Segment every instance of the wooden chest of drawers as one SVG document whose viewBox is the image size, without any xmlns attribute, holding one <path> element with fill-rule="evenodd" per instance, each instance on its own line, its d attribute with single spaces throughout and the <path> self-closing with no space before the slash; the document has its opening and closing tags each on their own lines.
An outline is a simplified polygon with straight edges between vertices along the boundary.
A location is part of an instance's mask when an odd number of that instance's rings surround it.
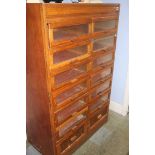
<svg viewBox="0 0 155 155">
<path fill-rule="evenodd" d="M 101 126 L 108 120 L 108 112 L 113 70 L 114 59 L 114 55 L 116 44 L 117 31 L 119 12 L 119 4 L 27 4 L 27 22 L 26 24 L 27 46 L 26 58 L 27 64 L 27 137 L 28 141 L 44 155 L 61 155 L 70 154 L 74 151 L 86 140 Z"/>
</svg>

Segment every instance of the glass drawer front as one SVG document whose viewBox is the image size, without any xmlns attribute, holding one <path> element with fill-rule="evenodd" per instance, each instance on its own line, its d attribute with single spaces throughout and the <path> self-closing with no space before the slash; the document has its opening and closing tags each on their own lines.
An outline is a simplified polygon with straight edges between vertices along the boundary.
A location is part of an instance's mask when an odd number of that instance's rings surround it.
<svg viewBox="0 0 155 155">
<path fill-rule="evenodd" d="M 98 101 L 94 101 L 90 106 L 89 109 L 90 111 L 89 112 L 91 113 L 96 110 L 99 109 L 103 108 L 103 105 L 107 102 L 109 98 L 109 94 L 107 94 L 103 96 L 98 99 L 96 100 Z"/>
<path fill-rule="evenodd" d="M 92 92 L 91 97 L 94 98 L 99 95 L 105 90 L 108 88 L 110 88 L 111 81 L 109 80 L 105 82 L 95 89 L 96 90 Z"/>
<path fill-rule="evenodd" d="M 72 146 L 72 145 L 83 138 L 86 133 L 86 124 L 84 123 L 82 123 L 76 127 L 73 131 L 73 133 L 69 134 L 69 136 L 59 144 L 57 146 L 57 153 L 60 154 L 61 154 L 68 151 Z"/>
<path fill-rule="evenodd" d="M 79 77 L 86 74 L 87 72 L 87 63 L 81 65 L 80 66 L 74 67 L 69 70 L 65 71 L 54 76 L 54 83 L 56 87 L 61 86 L 63 84 L 68 83 L 66 82 L 71 82 L 75 80 Z"/>
<path fill-rule="evenodd" d="M 99 110 L 90 120 L 90 127 L 91 127 L 97 123 L 99 121 L 107 114 L 108 110 L 108 106 L 106 104 L 106 106 L 102 108 L 104 109 Z"/>
<path fill-rule="evenodd" d="M 106 77 L 110 76 L 112 72 L 112 68 L 108 68 L 94 75 L 93 76 L 91 82 L 92 87 L 93 86 L 102 80 Z"/>
<path fill-rule="evenodd" d="M 87 51 L 87 45 L 83 45 L 85 46 L 80 46 L 70 49 L 66 50 L 53 53 L 53 64 L 56 64 L 71 60 L 72 60 L 87 53 L 88 49 Z"/>
<path fill-rule="evenodd" d="M 86 81 L 85 81 L 81 83 L 76 85 L 76 86 L 73 87 L 66 90 L 65 90 L 57 96 L 56 97 L 55 99 L 57 104 L 62 104 L 60 103 L 66 102 L 64 101 L 68 99 L 69 101 L 70 99 L 71 98 L 75 96 L 73 95 L 77 95 L 81 92 L 87 90 L 87 85 Z"/>
<path fill-rule="evenodd" d="M 54 28 L 53 31 L 53 40 L 56 41 L 62 41 L 67 40 L 74 39 L 82 35 L 88 34 L 88 24 L 84 24 L 82 25 L 71 26 L 60 28 Z"/>
<path fill-rule="evenodd" d="M 104 102 L 108 101 L 110 97 L 110 93 L 107 93 L 107 94 L 101 97 L 102 101 Z"/>
<path fill-rule="evenodd" d="M 66 108 L 58 112 L 56 115 L 57 124 L 59 125 L 68 119 L 72 117 L 77 113 L 81 111 L 85 106 L 86 108 L 87 97 L 84 97 L 82 98 L 69 106 Z"/>
<path fill-rule="evenodd" d="M 104 56 L 101 56 L 97 58 L 96 57 L 93 61 L 93 67 L 96 67 L 103 64 L 113 60 L 113 53 L 111 53 Z"/>
<path fill-rule="evenodd" d="M 85 120 L 86 118 L 86 113 L 83 113 L 79 115 L 73 119 L 64 126 L 58 130 L 57 138 L 59 139 L 63 137 L 64 136 L 66 136 L 64 135 L 71 131 L 73 131 L 76 127 L 77 129 L 78 124 Z"/>
<path fill-rule="evenodd" d="M 93 41 L 93 51 L 95 52 L 101 50 L 105 50 L 111 48 L 113 48 L 114 44 L 114 36 L 109 36 L 107 37 L 96 39 Z"/>
<path fill-rule="evenodd" d="M 116 25 L 116 21 L 114 20 L 110 20 L 108 21 L 100 21 L 95 23 L 94 26 L 94 32 L 104 31 L 110 29 L 114 29 Z"/>
</svg>

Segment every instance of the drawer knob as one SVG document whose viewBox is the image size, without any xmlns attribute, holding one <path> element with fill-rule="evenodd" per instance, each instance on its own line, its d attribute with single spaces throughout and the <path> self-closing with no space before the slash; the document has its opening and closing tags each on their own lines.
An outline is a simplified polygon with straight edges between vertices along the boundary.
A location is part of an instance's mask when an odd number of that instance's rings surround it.
<svg viewBox="0 0 155 155">
<path fill-rule="evenodd" d="M 99 120 L 102 116 L 102 114 L 99 114 L 97 117 Z"/>
<path fill-rule="evenodd" d="M 102 108 L 102 105 L 101 105 L 97 108 L 100 109 Z"/>
<path fill-rule="evenodd" d="M 77 137 L 76 135 L 72 137 L 70 138 L 72 139 L 70 139 L 72 143 Z"/>
</svg>

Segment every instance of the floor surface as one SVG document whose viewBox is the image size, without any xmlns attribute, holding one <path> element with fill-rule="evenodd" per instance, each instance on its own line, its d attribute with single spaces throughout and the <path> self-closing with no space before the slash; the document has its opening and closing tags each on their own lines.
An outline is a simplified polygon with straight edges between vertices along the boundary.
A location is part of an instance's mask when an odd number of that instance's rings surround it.
<svg viewBox="0 0 155 155">
<path fill-rule="evenodd" d="M 118 114 L 111 111 L 110 112 L 109 119 L 107 123 L 104 125 L 91 137 L 75 152 L 74 151 L 73 155 L 128 155 L 129 153 L 129 119 L 128 115 L 124 117 Z M 37 151 L 29 144 L 27 144 L 27 148 L 26 155 L 42 155 Z"/>
</svg>

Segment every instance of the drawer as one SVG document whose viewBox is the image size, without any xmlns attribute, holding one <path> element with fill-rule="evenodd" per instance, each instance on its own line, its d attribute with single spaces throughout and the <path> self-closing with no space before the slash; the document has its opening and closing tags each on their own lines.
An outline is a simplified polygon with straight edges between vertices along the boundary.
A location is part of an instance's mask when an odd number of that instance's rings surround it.
<svg viewBox="0 0 155 155">
<path fill-rule="evenodd" d="M 70 18 L 67 19 L 64 19 L 64 23 L 60 21 L 56 20 L 49 21 L 48 26 L 49 37 L 49 41 L 51 45 L 51 47 L 63 44 L 67 44 L 71 41 L 82 39 L 88 39 L 89 29 L 89 23 L 88 23 L 90 19 L 87 21 L 86 22 L 84 18 L 83 21 L 79 22 L 74 18 L 74 20 Z M 70 20 L 72 20 L 72 24 L 71 22 Z M 62 20 L 61 18 L 60 20 Z"/>
<path fill-rule="evenodd" d="M 104 18 L 99 18 L 98 21 L 97 20 L 94 24 L 94 32 L 99 32 L 112 29 L 116 28 L 116 21 L 113 17 L 113 19 L 110 19 L 104 20 Z"/>
<path fill-rule="evenodd" d="M 78 65 L 72 65 L 72 67 L 70 67 L 66 70 L 58 73 L 55 75 L 53 75 L 54 81 L 54 86 L 52 87 L 57 88 L 58 88 L 63 86 L 67 84 L 71 84 L 78 81 L 79 80 L 83 77 L 87 75 L 87 68 L 88 62 L 86 62 L 88 61 L 84 62 Z"/>
<path fill-rule="evenodd" d="M 94 114 L 90 116 L 90 129 L 94 128 L 94 125 L 95 127 L 97 123 L 98 125 L 98 122 L 102 121 L 102 120 L 106 115 L 108 112 L 108 108 L 109 104 L 107 102 L 102 108 L 98 110 L 94 113 L 92 113 Z"/>
<path fill-rule="evenodd" d="M 95 112 L 97 110 L 99 110 L 103 108 L 105 104 L 109 102 L 110 94 L 111 93 L 106 93 L 106 94 L 96 99 L 91 102 L 90 101 L 89 108 L 89 113 L 91 114 Z"/>
<path fill-rule="evenodd" d="M 53 65 L 59 65 L 57 64 L 61 65 L 59 64 L 66 65 L 68 63 L 75 63 L 73 62 L 77 60 L 79 61 L 86 57 L 87 55 L 85 54 L 88 54 L 88 44 L 83 44 L 85 45 L 76 46 L 70 47 L 72 48 L 66 48 L 64 51 L 63 49 L 59 50 L 60 49 L 54 49 L 52 53 L 53 53 Z"/>
<path fill-rule="evenodd" d="M 106 82 L 102 82 L 102 84 L 99 84 L 96 88 L 95 86 L 91 93 L 91 99 L 93 99 L 97 97 L 97 96 L 101 96 L 103 92 L 110 88 L 111 86 L 111 78 L 108 79 L 104 81 Z"/>
<path fill-rule="evenodd" d="M 56 137 L 57 141 L 61 140 L 61 138 L 62 138 L 66 135 L 68 135 L 70 131 L 74 131 L 74 129 L 76 129 L 78 125 L 79 124 L 83 122 L 84 121 L 86 121 L 88 111 L 88 107 L 85 108 L 80 111 L 81 112 L 74 113 L 73 117 L 72 117 L 57 127 L 56 128 Z"/>
<path fill-rule="evenodd" d="M 57 126 L 58 126 L 66 121 L 68 121 L 68 120 L 73 118 L 76 115 L 80 115 L 80 114 L 84 108 L 86 108 L 88 101 L 88 96 L 86 95 L 80 98 L 81 99 L 76 100 L 66 107 L 62 109 L 57 111 L 55 115 L 55 121 Z"/>
<path fill-rule="evenodd" d="M 115 37 L 113 34 L 112 36 L 108 36 L 103 38 L 94 39 L 93 42 L 93 52 L 97 52 L 102 50 L 106 50 L 114 47 L 115 43 Z"/>
<path fill-rule="evenodd" d="M 73 102 L 72 101 L 77 98 L 81 95 L 85 94 L 87 90 L 87 81 L 88 77 L 85 78 L 71 85 L 64 88 L 59 89 L 53 92 L 53 97 L 55 106 L 58 108 L 65 105 L 69 102 Z"/>
<path fill-rule="evenodd" d="M 71 149 L 85 137 L 87 132 L 87 126 L 85 122 L 83 120 L 83 122 L 79 124 L 75 127 L 71 129 L 71 131 L 67 134 L 58 142 L 56 146 L 57 152 L 57 154 L 67 154 L 70 149 Z"/>
<path fill-rule="evenodd" d="M 74 39 L 82 35 L 88 34 L 88 24 L 83 24 L 81 25 L 76 25 L 70 26 L 59 28 L 54 28 L 53 31 L 53 39 L 54 41 L 67 40 Z"/>
<path fill-rule="evenodd" d="M 92 67 L 95 68 L 99 66 L 104 66 L 106 63 L 111 62 L 112 62 L 114 58 L 113 54 L 114 56 L 113 52 L 108 52 L 106 53 L 105 51 L 105 55 L 100 55 L 96 57 L 94 56 L 93 62 L 92 63 Z"/>
<path fill-rule="evenodd" d="M 110 77 L 111 77 L 112 73 L 112 65 L 110 65 L 104 69 L 102 69 L 93 73 L 91 77 L 91 87 L 95 86 L 96 85 L 102 81 L 104 81 L 105 78 Z"/>
</svg>

